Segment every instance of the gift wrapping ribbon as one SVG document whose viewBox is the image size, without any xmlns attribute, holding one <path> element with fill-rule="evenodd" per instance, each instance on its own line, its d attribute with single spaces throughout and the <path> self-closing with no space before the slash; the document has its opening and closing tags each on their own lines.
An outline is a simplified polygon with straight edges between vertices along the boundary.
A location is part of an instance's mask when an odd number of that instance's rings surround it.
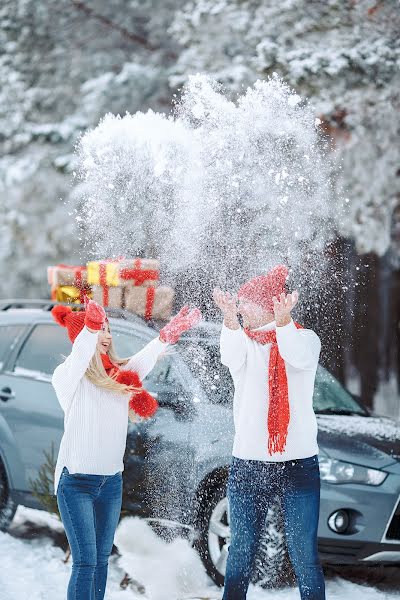
<svg viewBox="0 0 400 600">
<path fill-rule="evenodd" d="M 152 316 L 153 307 L 154 307 L 155 294 L 156 288 L 154 287 L 148 287 L 146 293 L 146 300 L 145 311 L 144 316 L 145 320 L 150 320 Z"/>
<path fill-rule="evenodd" d="M 152 269 L 142 269 L 142 260 L 139 258 L 134 260 L 134 266 L 131 268 L 121 268 L 119 275 L 124 280 L 132 280 L 135 286 L 139 286 L 143 284 L 146 280 L 157 281 L 159 278 L 159 271 Z"/>
<path fill-rule="evenodd" d="M 107 307 L 109 303 L 109 287 L 107 283 L 107 262 L 103 261 L 99 262 L 99 280 L 101 287 L 102 285 L 103 303 L 103 307 Z"/>
</svg>

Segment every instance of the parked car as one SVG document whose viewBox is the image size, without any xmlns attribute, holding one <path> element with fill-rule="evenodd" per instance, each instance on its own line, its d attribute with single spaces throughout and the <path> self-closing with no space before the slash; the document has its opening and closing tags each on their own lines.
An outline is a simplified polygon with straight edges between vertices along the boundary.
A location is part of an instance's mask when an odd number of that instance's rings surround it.
<svg viewBox="0 0 400 600">
<path fill-rule="evenodd" d="M 197 328 L 186 333 L 178 345 L 172 346 L 145 380 L 146 388 L 159 399 L 160 409 L 152 420 L 128 426 L 127 443 L 125 457 L 123 509 L 164 526 L 177 525 L 191 536 L 212 579 L 219 584 L 223 583 L 229 539 L 229 518 L 225 492 L 233 439 L 232 401 L 233 387 L 229 372 L 219 361 L 219 325 L 212 323 L 204 323 Z M 319 426 L 320 467 L 322 480 L 319 531 L 319 552 L 323 562 L 338 564 L 367 563 L 400 563 L 400 430 L 394 421 L 371 414 L 323 368 L 319 366 L 316 380 L 314 404 Z M 31 492 L 30 483 L 36 477 L 53 442 L 57 452 L 63 430 L 63 414 L 51 385 L 51 376 L 55 368 L 72 349 L 65 330 L 54 323 L 50 310 L 55 305 L 52 301 L 2 300 L 0 304 L 0 528 L 6 531 L 19 504 L 36 508 L 43 507 Z M 264 534 L 254 572 L 254 579 L 266 585 L 273 585 L 285 581 L 290 569 L 281 523 L 279 502 L 269 510 Z M 120 310 L 107 310 L 116 347 L 120 356 L 131 356 L 157 335 L 158 324 L 145 322 L 131 313 Z"/>
</svg>

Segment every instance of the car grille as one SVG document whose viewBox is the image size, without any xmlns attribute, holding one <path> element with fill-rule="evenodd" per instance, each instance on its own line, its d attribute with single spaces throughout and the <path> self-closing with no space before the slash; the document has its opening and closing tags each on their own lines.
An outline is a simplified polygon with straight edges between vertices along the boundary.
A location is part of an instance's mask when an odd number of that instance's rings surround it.
<svg viewBox="0 0 400 600">
<path fill-rule="evenodd" d="M 386 534 L 386 539 L 393 540 L 400 540 L 400 502 L 399 502 L 393 515 Z"/>
</svg>

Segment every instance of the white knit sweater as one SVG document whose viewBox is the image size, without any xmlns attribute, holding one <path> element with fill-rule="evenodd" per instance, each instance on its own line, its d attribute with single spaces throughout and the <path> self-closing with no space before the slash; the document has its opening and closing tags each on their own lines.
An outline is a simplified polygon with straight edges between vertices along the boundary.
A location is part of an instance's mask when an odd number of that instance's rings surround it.
<svg viewBox="0 0 400 600">
<path fill-rule="evenodd" d="M 319 338 L 315 332 L 305 329 L 297 329 L 293 321 L 282 327 L 276 327 L 275 321 L 255 330 L 257 331 L 276 329 L 277 342 L 280 354 L 285 362 L 290 410 L 290 419 L 285 452 L 268 455 L 268 431 L 267 424 L 269 400 L 268 379 L 269 360 L 271 344 L 262 345 L 249 338 L 242 329 L 232 330 L 223 325 L 221 335 L 220 346 L 222 363 L 229 367 L 235 385 L 234 404 L 234 416 L 235 432 L 233 455 L 237 458 L 266 461 L 284 461 L 313 456 L 318 453 L 317 436 L 317 424 L 312 402 L 316 370 L 318 363 L 321 345 Z"/>
<path fill-rule="evenodd" d="M 61 472 L 65 465 L 71 473 L 111 475 L 124 469 L 123 460 L 126 444 L 128 421 L 128 413 L 129 395 L 112 392 L 94 385 L 85 375 L 86 370 L 95 351 L 99 333 L 92 333 L 85 326 L 75 340 L 71 353 L 53 372 L 52 383 L 64 413 L 64 431 L 59 450 L 55 472 L 54 489 L 56 494 Z M 139 352 L 130 358 L 129 362 L 121 368 L 125 370 L 129 369 L 137 372 L 142 380 L 153 368 L 159 356 L 169 345 L 155 338 Z"/>
</svg>

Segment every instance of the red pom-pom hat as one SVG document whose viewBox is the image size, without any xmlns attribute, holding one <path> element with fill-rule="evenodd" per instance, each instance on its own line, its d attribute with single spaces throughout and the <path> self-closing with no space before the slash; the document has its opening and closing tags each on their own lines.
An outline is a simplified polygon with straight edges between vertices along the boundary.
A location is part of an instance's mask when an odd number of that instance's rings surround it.
<svg viewBox="0 0 400 600">
<path fill-rule="evenodd" d="M 56 322 L 67 329 L 68 336 L 72 343 L 74 342 L 76 338 L 82 330 L 84 326 L 85 322 L 85 311 L 73 311 L 70 307 L 61 305 L 56 305 L 51 311 L 53 317 Z"/>
<path fill-rule="evenodd" d="M 238 293 L 238 299 L 241 299 L 249 301 L 263 307 L 268 312 L 273 313 L 273 303 L 272 299 L 274 296 L 278 297 L 281 293 L 285 291 L 285 283 L 289 272 L 287 267 L 283 265 L 278 265 L 265 275 L 258 276 L 251 279 L 240 287 Z"/>
</svg>

